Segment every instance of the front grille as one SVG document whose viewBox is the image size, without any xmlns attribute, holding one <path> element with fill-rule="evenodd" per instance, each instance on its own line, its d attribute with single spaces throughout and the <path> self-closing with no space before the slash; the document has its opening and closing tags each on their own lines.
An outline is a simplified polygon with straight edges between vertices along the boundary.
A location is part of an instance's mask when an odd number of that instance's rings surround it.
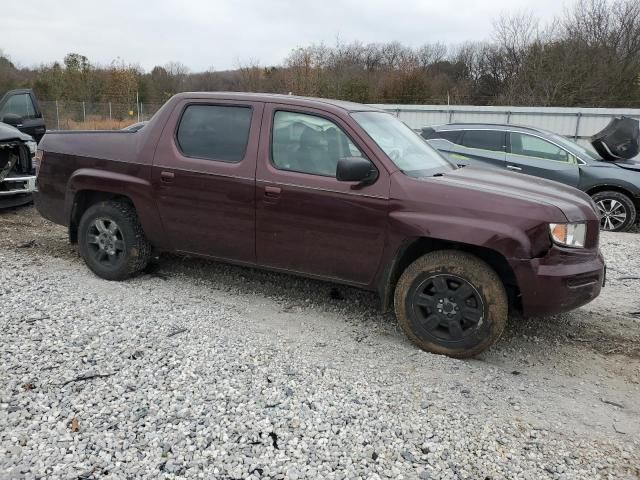
<svg viewBox="0 0 640 480">
<path fill-rule="evenodd" d="M 19 159 L 14 168 L 17 174 L 31 174 L 33 170 L 32 156 L 28 148 L 25 144 L 21 144 L 18 149 L 19 153 Z"/>
</svg>

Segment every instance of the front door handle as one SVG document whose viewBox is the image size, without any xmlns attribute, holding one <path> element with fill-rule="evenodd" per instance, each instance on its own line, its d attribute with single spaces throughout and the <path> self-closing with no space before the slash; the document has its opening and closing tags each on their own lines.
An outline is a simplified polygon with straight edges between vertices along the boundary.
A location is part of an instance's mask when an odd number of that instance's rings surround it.
<svg viewBox="0 0 640 480">
<path fill-rule="evenodd" d="M 264 194 L 266 197 L 273 198 L 277 198 L 279 197 L 281 193 L 281 188 L 279 187 L 271 186 L 267 186 L 266 185 Z"/>
<path fill-rule="evenodd" d="M 522 169 L 523 168 L 512 165 L 507 165 L 507 169 L 508 169 L 516 171 L 522 171 Z"/>
<path fill-rule="evenodd" d="M 175 176 L 176 175 L 172 172 L 166 171 L 162 171 L 160 174 L 161 181 L 166 183 L 170 183 L 174 180 Z"/>
</svg>

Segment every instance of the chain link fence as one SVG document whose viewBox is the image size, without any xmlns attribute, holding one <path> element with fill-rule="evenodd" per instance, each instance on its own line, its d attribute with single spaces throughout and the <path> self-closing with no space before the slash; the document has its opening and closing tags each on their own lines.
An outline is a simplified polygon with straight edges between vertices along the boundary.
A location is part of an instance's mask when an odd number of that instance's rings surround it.
<svg viewBox="0 0 640 480">
<path fill-rule="evenodd" d="M 161 104 L 149 104 L 145 103 L 133 104 L 114 103 L 110 102 L 105 103 L 58 101 L 41 101 L 39 102 L 48 130 L 117 130 L 138 122 L 149 120 L 161 106 Z"/>
</svg>

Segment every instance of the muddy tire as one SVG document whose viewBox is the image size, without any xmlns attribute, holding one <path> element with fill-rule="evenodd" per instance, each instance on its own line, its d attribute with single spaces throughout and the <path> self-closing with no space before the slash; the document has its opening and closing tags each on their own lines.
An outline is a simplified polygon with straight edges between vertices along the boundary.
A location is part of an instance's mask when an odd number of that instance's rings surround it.
<svg viewBox="0 0 640 480">
<path fill-rule="evenodd" d="M 394 302 L 397 319 L 408 338 L 420 348 L 426 351 L 458 358 L 472 357 L 486 350 L 498 340 L 505 328 L 508 316 L 508 300 L 502 281 L 494 270 L 482 260 L 468 253 L 450 250 L 428 253 L 414 261 L 402 274 L 396 286 Z"/>
<path fill-rule="evenodd" d="M 618 232 L 623 232 L 628 230 L 636 223 L 636 208 L 632 200 L 625 194 L 615 191 L 602 191 L 591 196 L 596 205 L 601 216 L 601 229 L 605 231 Z"/>
<path fill-rule="evenodd" d="M 128 203 L 120 201 L 106 201 L 95 204 L 88 208 L 82 216 L 78 228 L 78 241 L 80 254 L 89 268 L 99 277 L 109 280 L 123 280 L 137 274 L 146 267 L 152 255 L 152 247 L 144 233 L 133 206 Z"/>
</svg>

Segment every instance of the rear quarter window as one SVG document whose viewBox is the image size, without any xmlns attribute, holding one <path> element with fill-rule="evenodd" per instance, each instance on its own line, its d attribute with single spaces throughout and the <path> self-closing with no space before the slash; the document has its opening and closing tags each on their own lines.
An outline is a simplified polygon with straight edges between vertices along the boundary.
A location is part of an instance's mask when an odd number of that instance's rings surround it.
<svg viewBox="0 0 640 480">
<path fill-rule="evenodd" d="M 248 141 L 252 115 L 251 107 L 237 106 L 203 105 L 188 105 L 181 118 L 176 137 L 179 148 L 185 156 L 234 163 L 240 162 L 244 158 Z"/>
</svg>

